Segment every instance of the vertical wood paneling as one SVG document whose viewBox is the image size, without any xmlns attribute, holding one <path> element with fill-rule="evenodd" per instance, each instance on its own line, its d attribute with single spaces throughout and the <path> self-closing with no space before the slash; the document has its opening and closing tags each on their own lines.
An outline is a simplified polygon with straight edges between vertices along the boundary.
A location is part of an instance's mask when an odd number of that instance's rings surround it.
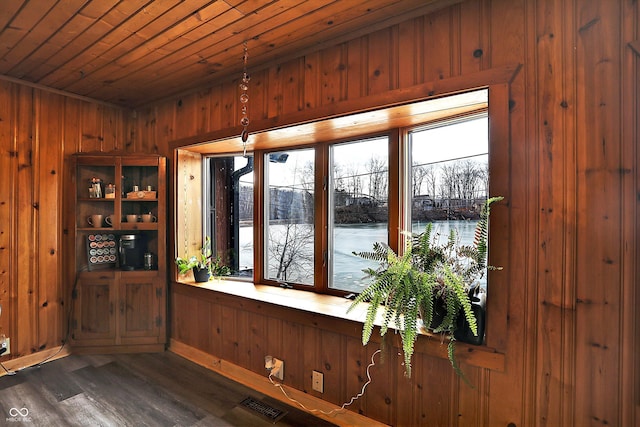
<svg viewBox="0 0 640 427">
<path fill-rule="evenodd" d="M 182 96 L 177 100 L 175 110 L 176 114 L 175 121 L 175 130 L 174 134 L 177 139 L 186 137 L 192 133 L 194 129 L 198 128 L 197 122 L 198 118 L 198 112 L 200 105 L 199 98 L 197 92 Z"/>
<path fill-rule="evenodd" d="M 200 345 L 200 349 L 207 352 L 212 353 L 214 352 L 212 342 L 214 339 L 215 333 L 210 326 L 210 328 L 205 328 L 199 327 L 194 330 L 195 337 L 194 338 Z M 197 314 L 194 317 L 197 324 L 212 325 L 212 320 L 211 305 L 208 301 L 198 300 L 192 310 Z"/>
<path fill-rule="evenodd" d="M 422 60 L 425 65 L 425 73 L 424 77 L 425 81 L 435 81 L 452 76 L 452 49 L 457 50 L 459 46 L 451 44 L 451 22 L 452 8 L 448 8 L 424 17 L 424 42 L 425 50 Z"/>
<path fill-rule="evenodd" d="M 346 396 L 345 384 L 344 380 L 345 376 L 344 364 L 345 356 L 345 348 L 344 337 L 337 333 L 332 333 L 327 331 L 323 331 L 320 337 L 320 362 L 324 376 L 324 381 L 325 391 L 322 398 L 339 405 L 345 400 Z"/>
<path fill-rule="evenodd" d="M 0 183 L 0 303 L 2 310 L 0 317 L 0 332 L 8 336 L 13 332 L 10 328 L 14 328 L 16 323 L 12 321 L 14 310 L 11 303 L 15 298 L 12 291 L 12 287 L 15 283 L 15 256 L 10 249 L 13 243 L 13 237 L 11 231 L 13 224 L 15 206 L 13 200 L 15 193 L 15 166 L 17 161 L 13 137 L 13 126 L 16 112 L 14 101 L 13 85 L 7 82 L 0 81 L 0 171 L 4 171 Z"/>
<path fill-rule="evenodd" d="M 36 276 L 37 265 L 34 261 L 38 253 L 38 249 L 35 244 L 35 228 L 34 199 L 35 185 L 33 164 L 36 154 L 34 141 L 38 136 L 38 123 L 40 119 L 38 106 L 34 104 L 34 90 L 24 87 L 18 87 L 16 93 L 17 111 L 14 128 L 15 150 L 18 159 L 17 172 L 12 178 L 16 180 L 15 218 L 10 233 L 14 236 L 11 247 L 15 249 L 15 255 L 12 264 L 16 266 L 16 282 L 10 285 L 17 300 L 13 307 L 15 328 L 12 332 L 15 338 L 13 348 L 17 355 L 24 354 L 29 354 L 37 347 L 39 340 L 37 327 L 38 313 L 36 306 L 38 300 Z M 56 207 L 48 207 L 40 206 L 41 209 L 50 209 Z M 29 256 L 18 256 L 21 254 L 29 254 Z"/>
<path fill-rule="evenodd" d="M 367 352 L 368 347 L 363 347 L 361 339 L 346 337 L 346 347 L 345 374 L 342 380 L 346 391 L 347 401 L 361 392 L 363 386 L 368 381 L 366 369 L 370 362 L 370 356 Z M 357 412 L 361 411 L 365 413 L 365 401 L 363 397 L 354 401 L 347 409 Z M 375 358 L 376 363 L 380 363 L 379 354 Z"/>
<path fill-rule="evenodd" d="M 321 100 L 323 88 L 322 85 L 323 73 L 320 67 L 323 63 L 320 52 L 316 52 L 311 54 L 306 55 L 304 59 L 304 86 L 303 90 L 304 108 L 308 109 L 317 107 L 321 104 Z"/>
<path fill-rule="evenodd" d="M 225 326 L 223 323 L 221 310 L 209 303 L 209 311 L 210 315 L 209 328 L 204 328 L 208 330 L 210 335 L 211 349 L 212 354 L 218 355 L 223 354 L 221 350 L 223 345 L 223 330 Z"/>
<path fill-rule="evenodd" d="M 282 84 L 281 88 L 282 100 L 282 110 L 280 114 L 288 114 L 295 113 L 302 110 L 304 107 L 303 101 L 304 95 L 304 61 L 300 59 L 296 61 L 290 61 L 282 67 L 281 74 Z"/>
<path fill-rule="evenodd" d="M 62 133 L 64 98 L 41 91 L 39 99 L 40 125 L 36 150 L 37 155 L 36 168 L 38 172 L 35 184 L 35 198 L 37 263 L 36 277 L 39 315 L 38 320 L 38 350 L 60 344 L 63 311 L 62 306 L 64 290 L 62 286 L 61 227 L 63 209 L 40 209 L 45 206 L 62 206 L 58 201 L 63 190 L 62 183 Z"/>
<path fill-rule="evenodd" d="M 538 147 L 533 147 L 535 139 L 530 139 L 526 131 L 532 123 L 526 116 L 528 111 L 525 93 L 528 86 L 527 76 L 522 72 L 517 74 L 508 89 L 510 102 L 509 116 L 510 126 L 508 164 L 499 166 L 496 176 L 491 177 L 492 194 L 502 194 L 502 189 L 508 190 L 509 215 L 507 221 L 497 210 L 492 218 L 492 227 L 499 232 L 492 234 L 499 239 L 508 235 L 508 254 L 501 253 L 498 259 L 507 259 L 503 270 L 492 276 L 506 281 L 508 292 L 508 306 L 496 307 L 501 314 L 506 309 L 508 326 L 506 336 L 487 335 L 487 342 L 498 343 L 507 353 L 505 372 L 490 372 L 491 380 L 480 393 L 487 393 L 487 426 L 514 424 L 518 426 L 527 425 L 522 418 L 526 395 L 522 385 L 527 377 L 523 365 L 525 341 L 535 329 L 525 331 L 526 317 L 530 306 L 525 303 L 525 296 L 533 281 L 526 273 L 536 274 L 535 268 L 525 261 L 529 253 L 537 253 L 537 248 L 532 249 L 534 242 L 525 230 L 531 224 L 533 235 L 537 232 L 535 200 L 539 190 L 527 180 L 537 174 L 537 170 L 527 168 L 532 154 L 536 155 Z M 481 25 L 483 52 L 481 66 L 486 69 L 507 63 L 525 63 L 526 54 L 524 41 L 532 29 L 526 28 L 525 0 L 506 1 L 502 0 L 484 0 L 480 2 L 482 21 Z M 522 408 L 516 412 L 511 408 Z"/>
<path fill-rule="evenodd" d="M 239 353 L 238 349 L 239 345 L 238 340 L 238 335 L 246 333 L 246 331 L 240 331 L 238 328 L 234 309 L 227 307 L 220 307 L 220 313 L 223 327 L 222 334 L 222 346 L 219 354 L 222 359 L 233 361 L 239 361 Z"/>
<path fill-rule="evenodd" d="M 625 172 L 623 179 L 623 195 L 629 194 L 637 197 L 623 197 L 622 216 L 623 284 L 622 295 L 622 332 L 621 368 L 626 374 L 621 377 L 622 396 L 633 396 L 633 398 L 622 400 L 622 415 L 620 421 L 621 425 L 633 425 L 634 421 L 633 413 L 637 413 L 635 420 L 636 424 L 640 423 L 640 368 L 640 313 L 637 309 L 637 303 L 640 299 L 640 265 L 637 261 L 640 257 L 640 166 L 640 151 L 637 144 L 626 144 L 622 143 L 622 168 Z M 640 54 L 627 44 L 640 41 L 640 28 L 637 24 L 640 20 L 640 11 L 631 0 L 623 3 L 622 12 L 622 68 L 622 99 L 621 103 L 623 117 L 628 116 L 630 120 L 621 120 L 621 141 L 638 141 L 640 134 Z"/>
<path fill-rule="evenodd" d="M 422 26 L 424 22 L 422 19 L 416 18 L 399 27 L 398 32 L 398 43 L 397 56 L 393 61 L 397 63 L 402 62 L 406 65 L 398 70 L 398 87 L 403 88 L 413 86 L 423 79 L 423 63 L 419 59 L 424 51 L 424 39 L 419 36 L 424 32 Z"/>
<path fill-rule="evenodd" d="M 392 32 L 389 28 L 370 34 L 367 39 L 368 45 L 367 79 L 368 83 L 367 90 L 367 95 L 372 95 L 395 89 L 391 64 L 393 56 L 392 37 Z"/>
<path fill-rule="evenodd" d="M 591 371 L 591 375 L 576 375 L 576 407 L 586 408 L 576 414 L 576 424 L 586 425 L 593 422 L 620 425 L 620 402 L 617 389 L 621 373 L 619 363 L 620 333 L 621 235 L 622 182 L 620 134 L 618 128 L 620 113 L 620 88 L 618 80 L 610 77 L 620 75 L 620 3 L 601 1 L 582 3 L 577 10 L 577 27 L 578 87 L 577 98 L 579 102 L 577 120 L 583 125 L 578 128 L 578 167 L 577 188 L 578 192 L 577 279 L 576 372 Z"/>
<path fill-rule="evenodd" d="M 459 58 L 457 61 L 460 65 L 459 74 L 473 73 L 487 67 L 482 67 L 485 56 L 489 54 L 487 47 L 484 43 L 482 36 L 483 21 L 482 8 L 482 2 L 478 1 L 472 2 L 464 2 L 459 5 L 459 14 L 460 40 L 460 47 L 458 52 Z"/>
<path fill-rule="evenodd" d="M 367 43 L 367 37 L 363 37 L 347 42 L 348 54 L 347 73 L 345 78 L 347 82 L 347 95 L 348 99 L 356 99 L 367 94 L 367 86 L 368 78 L 366 65 L 368 60 L 367 57 L 368 51 L 365 47 Z"/>
<path fill-rule="evenodd" d="M 539 157 L 539 188 L 540 224 L 538 260 L 539 282 L 538 288 L 539 318 L 537 349 L 537 369 L 545 374 L 538 386 L 538 422 L 545 423 L 549 420 L 561 420 L 571 411 L 572 402 L 565 399 L 573 383 L 569 362 L 573 358 L 572 349 L 565 345 L 565 337 L 571 340 L 575 319 L 571 276 L 566 277 L 564 253 L 572 257 L 573 246 L 571 224 L 575 223 L 575 213 L 572 217 L 573 201 L 567 198 L 566 188 L 574 188 L 574 179 L 565 171 L 574 169 L 571 141 L 565 140 L 574 110 L 574 97 L 571 86 L 566 87 L 565 76 L 566 65 L 564 58 L 571 58 L 563 48 L 572 41 L 569 33 L 564 40 L 563 25 L 571 24 L 561 3 L 548 1 L 538 3 L 536 34 L 536 79 L 538 83 L 537 110 L 542 111 L 536 127 Z M 565 286 L 556 286 L 561 282 Z"/>
<path fill-rule="evenodd" d="M 296 323 L 284 320 L 281 329 L 283 338 L 279 354 L 283 357 L 283 355 L 294 355 L 298 353 L 300 348 L 303 343 L 303 327 Z M 300 390 L 305 390 L 305 372 L 310 372 L 305 369 L 306 363 L 297 363 L 294 359 L 293 363 L 287 363 L 285 375 L 286 375 L 286 383 L 291 386 Z M 278 345 L 270 341 L 268 349 Z M 311 394 L 315 393 L 308 389 Z"/>
<path fill-rule="evenodd" d="M 313 113 L 314 108 L 461 74 L 517 63 L 525 65 L 509 87 L 511 103 L 509 157 L 500 187 L 509 189 L 509 222 L 503 230 L 509 243 L 509 263 L 501 273 L 509 283 L 508 306 L 498 308 L 509 322 L 507 336 L 487 336 L 506 355 L 504 373 L 463 366 L 478 389 L 470 389 L 452 374 L 447 360 L 422 355 L 415 362 L 414 379 L 404 380 L 397 355 L 388 353 L 386 361 L 373 369 L 374 381 L 357 407 L 367 415 L 394 425 L 545 425 L 638 424 L 633 406 L 640 403 L 636 355 L 640 317 L 633 312 L 638 302 L 638 163 L 638 57 L 628 52 L 627 43 L 639 40 L 640 5 L 634 1 L 468 0 L 458 5 L 254 73 L 250 86 L 250 116 L 252 120 Z M 170 140 L 238 126 L 237 79 L 191 95 L 150 106 L 131 118 L 127 111 L 65 98 L 11 83 L 0 83 L 0 261 L 0 302 L 3 306 L 0 327 L 11 335 L 13 354 L 27 354 L 61 340 L 61 286 L 60 231 L 65 183 L 60 181 L 65 156 L 75 151 L 123 149 L 134 152 L 167 152 Z M 351 395 L 351 388 L 361 382 L 371 350 L 336 331 L 326 331 L 217 304 L 210 305 L 174 294 L 172 336 L 248 368 L 263 372 L 263 352 L 277 352 L 286 360 L 285 383 L 311 393 L 310 370 L 332 368 L 325 377 L 331 386 L 324 398 L 335 402 Z"/>
<path fill-rule="evenodd" d="M 311 92 L 304 95 L 309 96 L 312 101 L 319 95 L 319 102 L 313 102 L 308 105 L 329 105 L 343 99 L 346 95 L 343 88 L 344 82 L 344 60 L 343 56 L 344 52 L 342 48 L 338 46 L 333 48 L 324 50 L 317 60 L 316 66 L 319 68 L 321 65 L 320 75 L 316 75 L 316 82 L 320 82 L 320 91 L 315 93 Z"/>
<path fill-rule="evenodd" d="M 196 124 L 195 128 L 197 133 L 203 133 L 208 132 L 211 128 L 210 122 L 211 114 L 211 99 L 212 101 L 211 92 L 211 87 L 204 90 L 198 91 L 196 100 L 195 101 L 196 105 L 195 116 Z"/>
<path fill-rule="evenodd" d="M 0 269 L 0 303 L 3 307 L 0 323 L 1 332 L 11 338 L 11 359 L 59 346 L 66 332 L 65 318 L 70 306 L 69 295 L 72 284 L 67 281 L 74 266 L 66 261 L 64 250 L 70 242 L 64 239 L 70 223 L 66 215 L 65 201 L 72 195 L 67 191 L 69 184 L 68 155 L 83 149 L 119 149 L 125 139 L 123 130 L 133 128 L 122 110 L 64 96 L 14 83 L 3 82 L 0 86 L 0 103 L 4 106 L 0 115 L 0 178 L 2 193 L 0 204 L 0 257 L 4 257 Z"/>
</svg>

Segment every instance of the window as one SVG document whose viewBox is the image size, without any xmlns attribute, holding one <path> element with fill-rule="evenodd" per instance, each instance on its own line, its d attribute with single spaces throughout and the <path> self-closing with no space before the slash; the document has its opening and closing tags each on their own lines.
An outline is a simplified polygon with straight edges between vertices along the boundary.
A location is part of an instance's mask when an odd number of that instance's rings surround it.
<svg viewBox="0 0 640 427">
<path fill-rule="evenodd" d="M 211 237 L 213 257 L 217 257 L 232 269 L 232 276 L 241 277 L 253 277 L 253 157 L 249 156 L 218 156 L 205 158 L 204 184 L 205 188 L 205 222 L 204 226 L 205 234 Z"/>
<path fill-rule="evenodd" d="M 368 284 L 362 269 L 377 265 L 352 253 L 370 250 L 374 242 L 384 241 L 396 250 L 402 247 L 402 231 L 423 232 L 426 220 L 436 222 L 435 231 L 446 237 L 451 226 L 460 232 L 463 243 L 471 243 L 479 207 L 488 195 L 489 169 L 489 89 L 483 89 L 425 101 L 401 107 L 405 118 L 396 122 L 391 109 L 339 118 L 322 125 L 328 129 L 340 128 L 340 132 L 323 132 L 335 139 L 309 141 L 307 135 L 316 135 L 318 124 L 314 123 L 305 131 L 284 129 L 270 133 L 266 146 L 273 149 L 258 149 L 250 156 L 231 154 L 200 156 L 196 150 L 178 150 L 179 180 L 185 186 L 178 188 L 176 201 L 179 207 L 177 237 L 184 247 L 184 252 L 193 252 L 198 233 L 212 236 L 214 254 L 230 266 L 234 276 L 250 278 L 257 282 L 339 295 L 357 294 Z M 204 161 L 203 183 L 205 198 L 202 208 L 205 219 L 201 228 L 180 225 L 181 214 L 185 225 L 193 218 L 193 193 L 189 194 L 198 158 Z M 378 126 L 365 136 L 357 136 L 372 129 L 359 122 L 396 124 L 385 127 Z M 215 148 L 232 148 L 234 143 L 217 144 Z M 298 145 L 292 138 L 301 139 Z"/>
<path fill-rule="evenodd" d="M 358 294 L 367 283 L 363 279 L 362 270 L 368 267 L 375 267 L 375 263 L 354 256 L 353 251 L 369 250 L 375 241 L 387 241 L 388 229 L 388 219 L 389 171 L 388 152 L 389 139 L 387 136 L 330 145 L 329 214 L 329 248 L 330 288 Z"/>
<path fill-rule="evenodd" d="M 411 155 L 410 194 L 411 230 L 416 233 L 423 232 L 427 223 L 432 223 L 436 238 L 446 241 L 452 229 L 456 230 L 460 245 L 473 245 L 476 225 L 479 219 L 481 207 L 488 197 L 488 118 L 486 112 L 478 114 L 439 122 L 411 130 L 408 134 Z M 486 275 L 480 285 L 486 288 Z"/>
<path fill-rule="evenodd" d="M 265 157 L 265 230 L 266 242 L 265 264 L 266 278 L 283 283 L 292 283 L 314 286 L 314 209 L 315 153 L 314 149 L 297 149 L 285 151 L 268 153 Z"/>
</svg>

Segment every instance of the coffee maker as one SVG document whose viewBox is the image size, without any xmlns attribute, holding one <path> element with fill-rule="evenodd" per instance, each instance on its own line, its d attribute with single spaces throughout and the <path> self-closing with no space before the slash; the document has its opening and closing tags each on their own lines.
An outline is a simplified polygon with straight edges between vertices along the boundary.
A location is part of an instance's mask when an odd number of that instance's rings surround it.
<svg viewBox="0 0 640 427">
<path fill-rule="evenodd" d="M 146 251 L 146 243 L 145 236 L 141 234 L 124 234 L 120 236 L 119 243 L 119 262 L 121 270 L 129 270 L 144 269 L 144 255 Z"/>
</svg>

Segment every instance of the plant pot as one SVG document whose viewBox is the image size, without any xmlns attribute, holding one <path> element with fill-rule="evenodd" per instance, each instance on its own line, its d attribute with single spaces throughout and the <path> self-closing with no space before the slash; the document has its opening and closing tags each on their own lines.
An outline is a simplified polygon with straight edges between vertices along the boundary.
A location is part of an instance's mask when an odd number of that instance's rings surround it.
<svg viewBox="0 0 640 427">
<path fill-rule="evenodd" d="M 453 336 L 459 341 L 475 345 L 482 345 L 484 338 L 486 319 L 486 292 L 482 291 L 478 288 L 475 289 L 470 291 L 469 296 L 471 300 L 471 305 L 472 311 L 476 319 L 477 331 L 477 336 L 473 334 L 463 313 L 460 313 L 457 319 L 457 328 Z"/>
<path fill-rule="evenodd" d="M 204 282 L 208 282 L 210 278 L 210 275 L 208 269 L 204 268 L 202 269 L 194 268 L 192 269 L 195 282 L 199 282 L 200 283 Z"/>
<path fill-rule="evenodd" d="M 482 291 L 478 288 L 469 291 L 469 296 L 471 301 L 472 311 L 476 319 L 476 322 L 478 335 L 476 336 L 470 328 L 462 310 L 460 310 L 456 319 L 456 329 L 453 334 L 456 340 L 475 345 L 481 345 L 484 340 L 484 336 L 486 320 L 486 292 Z M 446 307 L 443 298 L 434 298 L 432 318 L 428 328 L 433 331 L 440 326 L 446 315 Z"/>
<path fill-rule="evenodd" d="M 433 301 L 433 307 L 432 318 L 429 327 L 430 330 L 434 330 L 438 328 L 441 324 L 446 314 L 446 308 L 444 300 L 440 298 L 434 296 Z"/>
</svg>

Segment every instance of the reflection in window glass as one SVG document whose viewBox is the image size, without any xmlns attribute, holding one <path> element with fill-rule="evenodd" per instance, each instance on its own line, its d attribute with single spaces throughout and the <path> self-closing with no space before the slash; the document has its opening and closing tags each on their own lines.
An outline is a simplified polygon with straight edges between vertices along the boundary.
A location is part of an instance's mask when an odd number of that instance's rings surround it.
<svg viewBox="0 0 640 427">
<path fill-rule="evenodd" d="M 265 158 L 266 169 L 265 182 L 265 211 L 266 219 L 265 235 L 266 245 L 265 270 L 268 279 L 301 284 L 314 285 L 314 204 L 315 152 L 312 148 L 268 153 Z"/>
<path fill-rule="evenodd" d="M 230 267 L 232 271 L 232 276 L 252 278 L 253 272 L 253 156 L 225 156 L 211 157 L 207 159 L 207 184 L 206 211 L 205 233 L 212 238 L 212 251 L 214 257 L 219 257 L 222 262 Z"/>
<path fill-rule="evenodd" d="M 387 242 L 388 214 L 388 137 L 383 137 L 361 141 L 332 145 L 330 157 L 330 240 L 329 261 L 330 269 L 330 288 L 359 293 L 367 284 L 363 279 L 363 268 L 376 267 L 377 263 L 354 256 L 353 253 L 371 249 L 374 242 Z"/>
</svg>

